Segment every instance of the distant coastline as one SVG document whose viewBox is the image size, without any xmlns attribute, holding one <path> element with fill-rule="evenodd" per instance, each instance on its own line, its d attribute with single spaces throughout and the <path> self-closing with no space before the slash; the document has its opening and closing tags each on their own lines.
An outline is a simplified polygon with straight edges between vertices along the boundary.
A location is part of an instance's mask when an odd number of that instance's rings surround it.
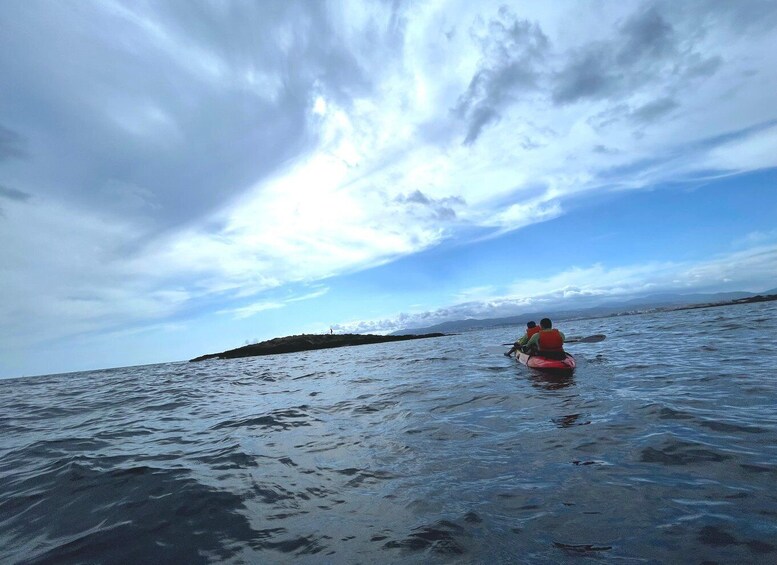
<svg viewBox="0 0 777 565">
<path fill-rule="evenodd" d="M 678 306 L 670 306 L 658 307 L 650 309 L 631 311 L 627 311 L 619 313 L 602 316 L 600 317 L 610 317 L 639 314 L 653 312 L 667 312 L 696 309 L 719 307 L 764 302 L 773 301 L 777 300 L 777 294 L 769 294 L 767 295 L 758 295 L 742 298 L 723 301 L 695 304 L 690 304 Z"/>
<path fill-rule="evenodd" d="M 396 336 L 390 335 L 354 334 L 306 334 L 282 337 L 225 351 L 220 353 L 209 354 L 190 359 L 191 363 L 211 359 L 225 359 L 280 354 L 322 349 L 390 342 L 441 337 L 451 335 L 443 333 L 427 333 L 429 334 Z"/>
<path fill-rule="evenodd" d="M 566 322 L 580 320 L 591 320 L 643 314 L 670 312 L 681 310 L 708 308 L 773 301 L 777 300 L 777 287 L 759 294 L 749 293 L 743 291 L 702 295 L 652 295 L 619 303 L 607 303 L 591 307 L 574 309 L 550 309 L 542 311 L 527 311 L 520 314 L 503 317 L 476 319 L 472 318 L 448 321 L 426 327 L 401 329 L 392 334 L 399 335 L 412 332 L 419 333 L 441 332 L 450 333 L 458 333 L 484 329 L 524 326 L 528 320 L 535 320 L 549 315 L 556 322 Z"/>
<path fill-rule="evenodd" d="M 277 338 L 217 353 L 203 355 L 189 360 L 195 362 L 211 359 L 225 359 L 280 354 L 341 347 L 440 337 L 451 335 L 450 333 L 433 332 L 435 333 L 392 335 L 352 334 L 304 334 Z M 777 300 L 777 294 L 767 294 L 714 302 L 627 310 L 609 314 L 562 318 L 570 320 L 606 318 L 656 312 L 666 312 L 765 302 Z"/>
</svg>

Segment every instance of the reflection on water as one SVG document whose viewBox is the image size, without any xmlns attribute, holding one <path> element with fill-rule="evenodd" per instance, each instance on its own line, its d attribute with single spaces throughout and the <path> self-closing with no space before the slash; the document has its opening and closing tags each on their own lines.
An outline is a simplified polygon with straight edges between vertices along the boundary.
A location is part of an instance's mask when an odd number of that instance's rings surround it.
<svg viewBox="0 0 777 565">
<path fill-rule="evenodd" d="M 555 423 L 560 427 L 566 428 L 566 427 L 582 425 L 587 425 L 591 423 L 590 420 L 584 419 L 586 418 L 581 419 L 581 414 L 571 414 L 562 416 L 558 418 L 554 418 L 553 421 Z"/>
<path fill-rule="evenodd" d="M 628 563 L 777 563 L 777 394 L 774 302 L 752 305 L 569 322 L 561 328 L 576 335 L 607 333 L 606 342 L 570 346 L 579 363 L 573 377 L 536 372 L 494 351 L 494 346 L 513 340 L 522 328 L 482 331 L 439 339 L 194 364 L 180 363 L 0 382 L 0 562 L 58 563 L 167 562 L 265 563 L 472 562 L 537 563 L 612 561 Z M 737 348 L 720 347 L 734 332 Z"/>
<path fill-rule="evenodd" d="M 570 374 L 557 374 L 531 369 L 527 369 L 530 373 L 528 377 L 536 388 L 544 389 L 549 391 L 562 389 L 574 385 L 574 373 Z"/>
</svg>

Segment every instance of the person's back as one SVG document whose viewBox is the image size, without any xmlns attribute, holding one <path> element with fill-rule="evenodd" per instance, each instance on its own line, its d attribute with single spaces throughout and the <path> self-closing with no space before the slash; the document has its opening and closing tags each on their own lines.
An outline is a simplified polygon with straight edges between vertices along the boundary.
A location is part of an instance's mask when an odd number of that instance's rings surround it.
<svg viewBox="0 0 777 565">
<path fill-rule="evenodd" d="M 533 335 L 526 344 L 525 350 L 529 350 L 530 352 L 548 357 L 559 357 L 565 355 L 563 347 L 565 337 L 563 333 L 552 327 L 552 321 L 548 318 L 543 318 L 540 322 L 540 331 Z"/>
</svg>

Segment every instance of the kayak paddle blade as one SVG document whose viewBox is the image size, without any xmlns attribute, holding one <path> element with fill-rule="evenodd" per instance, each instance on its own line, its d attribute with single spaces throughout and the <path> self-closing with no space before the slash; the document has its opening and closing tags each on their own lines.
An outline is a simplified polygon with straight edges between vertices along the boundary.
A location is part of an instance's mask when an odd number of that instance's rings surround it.
<svg viewBox="0 0 777 565">
<path fill-rule="evenodd" d="M 602 334 L 597 334 L 593 335 L 580 338 L 573 338 L 569 340 L 565 341 L 565 343 L 595 343 L 603 341 L 606 339 L 606 335 Z"/>
</svg>

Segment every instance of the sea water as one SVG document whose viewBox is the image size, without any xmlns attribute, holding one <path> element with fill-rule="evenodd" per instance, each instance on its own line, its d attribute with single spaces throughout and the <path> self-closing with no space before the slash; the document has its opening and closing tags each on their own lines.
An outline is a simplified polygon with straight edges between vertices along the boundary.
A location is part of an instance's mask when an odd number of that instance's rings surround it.
<svg viewBox="0 0 777 565">
<path fill-rule="evenodd" d="M 529 369 L 500 354 L 523 328 L 499 328 L 440 338 L 231 360 L 176 363 L 0 381 L 0 563 L 702 563 L 777 563 L 777 302 L 572 321 L 558 324 L 568 336 L 607 333 L 604 343 L 568 345 L 579 361 L 574 377 L 554 377 Z"/>
</svg>

